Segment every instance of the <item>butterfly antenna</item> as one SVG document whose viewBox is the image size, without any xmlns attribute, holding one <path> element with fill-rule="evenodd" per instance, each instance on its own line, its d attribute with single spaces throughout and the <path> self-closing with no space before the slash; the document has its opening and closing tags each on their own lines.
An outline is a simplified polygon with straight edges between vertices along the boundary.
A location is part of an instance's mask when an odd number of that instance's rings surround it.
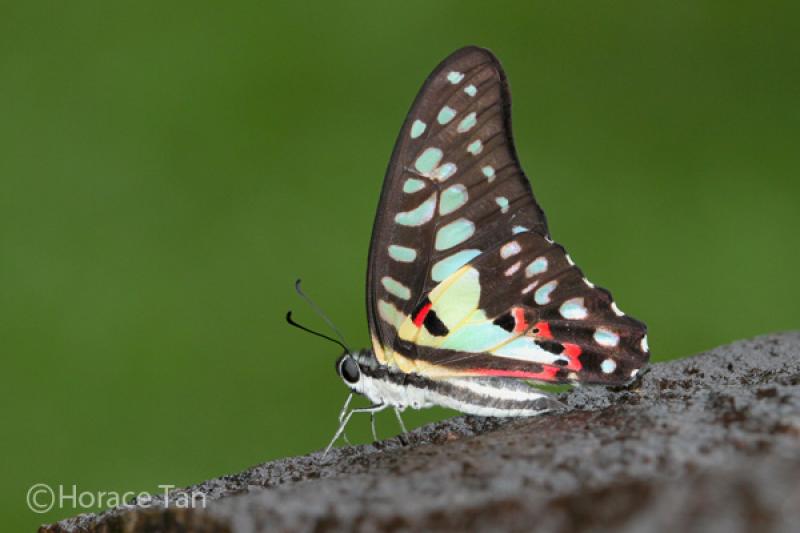
<svg viewBox="0 0 800 533">
<path fill-rule="evenodd" d="M 308 303 L 318 316 L 320 316 L 333 331 L 339 339 L 339 341 L 315 332 L 312 332 L 318 335 L 332 340 L 346 349 L 348 353 L 352 353 L 350 349 L 347 346 L 344 336 L 341 332 L 322 310 L 308 295 L 304 293 L 301 287 L 301 279 L 297 279 L 295 283 L 295 291 Z M 290 316 L 291 312 L 287 316 L 287 321 L 291 324 L 301 328 L 307 331 L 311 332 L 308 328 L 305 328 L 292 321 Z"/>
<path fill-rule="evenodd" d="M 336 339 L 321 333 L 313 330 L 298 323 L 292 318 L 292 311 L 288 311 L 286 316 L 286 320 L 290 325 L 319 337 L 326 339 L 335 343 L 340 346 L 349 353 L 351 353 L 350 349 L 343 343 Z"/>
</svg>

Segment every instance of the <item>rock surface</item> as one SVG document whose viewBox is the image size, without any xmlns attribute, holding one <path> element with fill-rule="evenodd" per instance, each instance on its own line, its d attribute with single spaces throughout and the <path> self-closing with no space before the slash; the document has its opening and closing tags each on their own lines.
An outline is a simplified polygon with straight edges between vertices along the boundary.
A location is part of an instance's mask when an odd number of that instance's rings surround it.
<svg viewBox="0 0 800 533">
<path fill-rule="evenodd" d="M 265 531 L 433 530 L 582 531 L 797 531 L 800 523 L 800 331 L 737 342 L 691 358 L 653 365 L 640 382 L 626 389 L 581 388 L 560 396 L 569 409 L 561 413 L 527 419 L 505 420 L 459 417 L 413 430 L 405 447 L 397 438 L 375 444 L 336 449 L 323 461 L 320 453 L 274 461 L 176 492 L 173 497 L 195 490 L 209 495 L 205 509 L 154 508 L 113 509 L 97 515 L 82 515 L 40 528 L 41 532 L 84 531 L 121 532 L 158 531 L 242 532 Z"/>
</svg>

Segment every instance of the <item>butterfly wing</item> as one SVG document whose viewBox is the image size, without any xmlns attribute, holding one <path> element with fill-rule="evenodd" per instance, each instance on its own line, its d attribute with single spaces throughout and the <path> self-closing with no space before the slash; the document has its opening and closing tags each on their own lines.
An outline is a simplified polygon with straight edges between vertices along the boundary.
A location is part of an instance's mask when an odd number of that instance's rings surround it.
<svg viewBox="0 0 800 533">
<path fill-rule="evenodd" d="M 416 302 L 450 271 L 455 269 L 510 231 L 507 220 L 520 217 L 519 226 L 546 232 L 545 219 L 517 162 L 509 125 L 509 97 L 504 76 L 496 60 L 488 51 L 470 47 L 456 52 L 442 62 L 427 79 L 415 101 L 401 130 L 388 168 L 375 221 L 370 249 L 367 282 L 367 299 L 371 333 L 377 356 L 381 356 L 381 346 L 392 348 L 397 332 L 385 319 L 390 308 L 381 302 L 389 302 L 407 316 L 416 306 Z M 472 229 L 469 247 L 459 246 L 460 255 L 454 256 L 451 249 L 437 249 L 436 238 L 465 236 Z M 497 217 L 498 200 L 508 202 L 505 207 L 509 216 L 502 220 Z M 450 233 L 437 231 L 447 225 Z"/>
<path fill-rule="evenodd" d="M 549 239 L 546 221 L 517 159 L 510 128 L 510 97 L 504 73 L 495 57 L 486 50 L 470 46 L 454 53 L 439 65 L 425 82 L 400 132 L 384 183 L 370 247 L 367 286 L 367 300 L 373 348 L 381 363 L 430 376 L 480 375 L 507 376 L 555 382 L 566 380 L 609 383 L 623 382 L 647 360 L 644 324 L 618 313 L 608 292 L 590 285 L 562 248 Z"/>
<path fill-rule="evenodd" d="M 622 313 L 615 305 L 609 292 L 596 286 L 586 279 L 562 247 L 536 232 L 522 232 L 488 250 L 453 273 L 427 295 L 428 310 L 415 311 L 399 325 L 394 358 L 405 365 L 405 371 L 441 377 L 458 376 L 490 376 L 513 377 L 551 382 L 621 383 L 631 379 L 647 359 L 646 329 L 642 323 Z M 432 327 L 420 313 L 435 313 L 440 326 Z M 414 354 L 407 359 L 402 358 L 405 353 Z"/>
</svg>

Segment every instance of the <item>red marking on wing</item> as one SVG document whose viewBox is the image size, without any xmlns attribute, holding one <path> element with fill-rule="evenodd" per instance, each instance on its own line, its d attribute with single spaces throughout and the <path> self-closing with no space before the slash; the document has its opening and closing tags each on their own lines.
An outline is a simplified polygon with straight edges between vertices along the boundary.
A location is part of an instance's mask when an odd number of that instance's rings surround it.
<svg viewBox="0 0 800 533">
<path fill-rule="evenodd" d="M 516 308 L 512 308 L 512 312 L 515 323 L 513 333 L 520 333 L 524 332 L 527 328 L 527 322 L 525 318 L 525 313 L 523 309 L 518 307 L 514 307 Z"/>
<path fill-rule="evenodd" d="M 542 372 L 534 372 L 518 370 L 484 369 L 472 369 L 468 371 L 484 376 L 503 377 L 508 377 L 546 381 L 556 381 L 555 377 L 558 371 L 558 367 L 545 365 L 544 364 Z"/>
<path fill-rule="evenodd" d="M 563 354 L 569 358 L 569 363 L 566 368 L 570 370 L 577 371 L 581 370 L 582 365 L 578 357 L 581 355 L 582 351 L 581 347 L 575 344 L 571 343 L 563 343 L 563 347 L 564 349 Z"/>
<path fill-rule="evenodd" d="M 538 329 L 538 333 L 535 334 L 536 337 L 542 338 L 548 340 L 552 340 L 553 336 L 551 332 L 550 327 L 548 323 L 544 321 L 539 321 L 534 325 L 534 329 Z"/>
<path fill-rule="evenodd" d="M 427 315 L 430 311 L 432 306 L 432 302 L 427 302 L 419 311 L 416 316 L 413 317 L 413 322 L 417 328 L 421 327 Z"/>
</svg>

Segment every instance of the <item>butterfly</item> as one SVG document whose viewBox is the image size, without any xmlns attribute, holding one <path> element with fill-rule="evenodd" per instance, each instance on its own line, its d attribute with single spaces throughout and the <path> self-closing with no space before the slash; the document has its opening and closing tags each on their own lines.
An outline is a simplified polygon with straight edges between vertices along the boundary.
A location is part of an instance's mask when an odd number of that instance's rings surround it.
<svg viewBox="0 0 800 533">
<path fill-rule="evenodd" d="M 353 352 L 347 350 L 336 362 L 337 373 L 352 392 L 339 415 L 339 427 L 326 453 L 337 440 L 354 413 L 371 413 L 374 428 L 374 413 L 392 407 L 404 431 L 400 411 L 439 405 L 473 415 L 505 417 L 532 416 L 558 408 L 559 402 L 527 382 L 620 385 L 633 380 L 649 359 L 646 325 L 622 312 L 608 291 L 589 282 L 561 245 L 551 239 L 546 218 L 519 163 L 511 131 L 510 94 L 506 77 L 496 57 L 488 50 L 472 46 L 455 51 L 435 68 L 420 90 L 401 129 L 385 177 L 370 244 L 367 277 L 367 307 L 372 348 Z M 368 408 L 348 410 L 354 392 L 371 401 Z"/>
</svg>

